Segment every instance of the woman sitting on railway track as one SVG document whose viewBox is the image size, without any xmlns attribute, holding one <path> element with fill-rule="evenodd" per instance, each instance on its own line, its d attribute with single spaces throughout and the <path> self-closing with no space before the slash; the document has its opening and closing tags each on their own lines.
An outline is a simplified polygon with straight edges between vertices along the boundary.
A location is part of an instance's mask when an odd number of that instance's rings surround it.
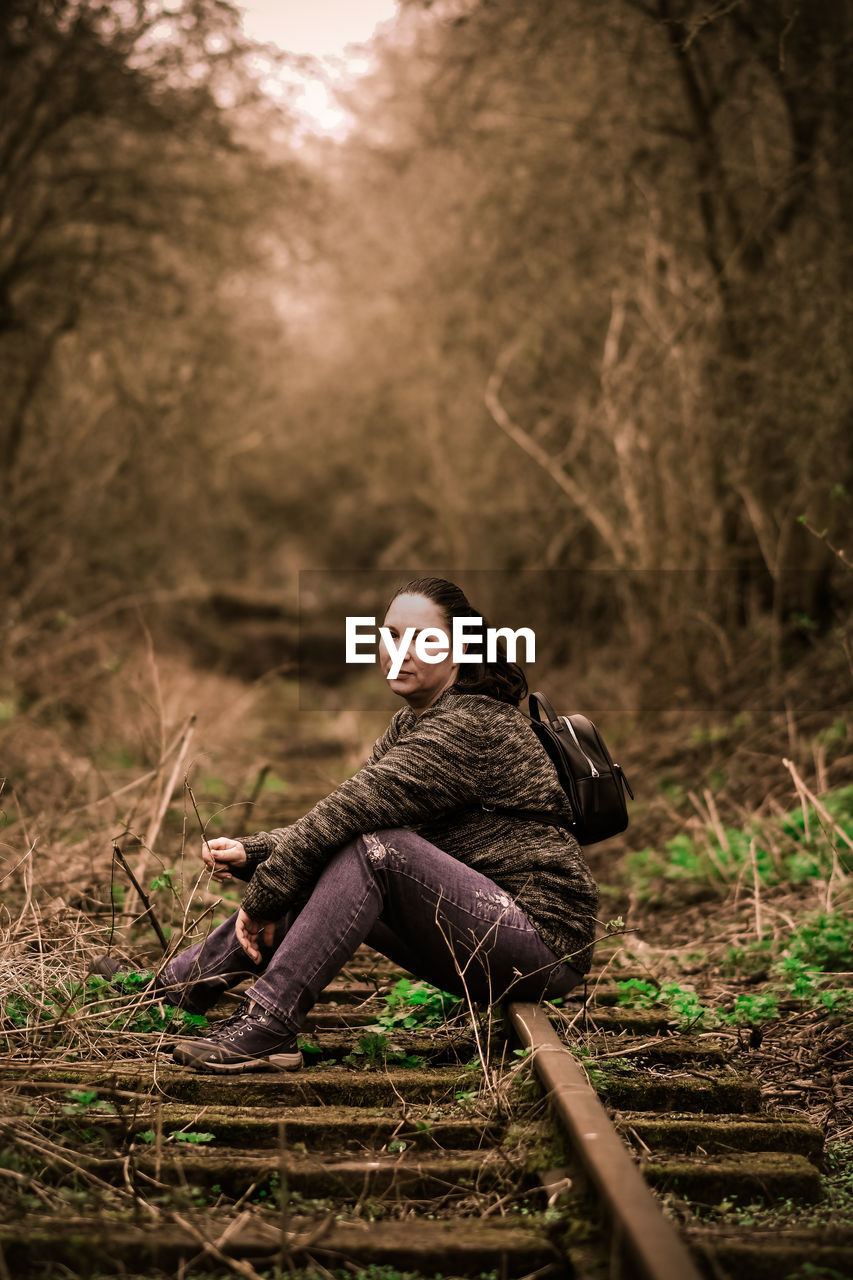
<svg viewBox="0 0 853 1280">
<path fill-rule="evenodd" d="M 390 656 L 383 645 L 379 658 L 392 690 L 404 700 L 363 768 L 291 826 L 234 839 L 221 837 L 202 844 L 202 858 L 217 881 L 236 877 L 249 881 L 240 910 L 205 939 L 169 961 L 155 981 L 156 994 L 193 1011 L 206 1011 L 225 990 L 250 975 L 255 978 L 239 1011 L 204 1038 L 178 1042 L 175 1059 L 203 1071 L 230 1073 L 261 1069 L 293 1070 L 302 1064 L 296 1034 L 319 995 L 363 941 L 415 975 L 483 1006 L 507 997 L 534 1000 L 566 994 L 590 967 L 598 891 L 570 830 L 496 812 L 504 805 L 547 810 L 571 820 L 570 808 L 550 760 L 517 706 L 527 687 L 522 670 L 499 655 L 493 663 L 422 662 L 411 646 L 393 680 Z M 441 578 L 411 581 L 392 598 L 384 623 L 397 645 L 407 628 L 451 630 L 454 617 L 479 617 L 459 587 Z"/>
</svg>

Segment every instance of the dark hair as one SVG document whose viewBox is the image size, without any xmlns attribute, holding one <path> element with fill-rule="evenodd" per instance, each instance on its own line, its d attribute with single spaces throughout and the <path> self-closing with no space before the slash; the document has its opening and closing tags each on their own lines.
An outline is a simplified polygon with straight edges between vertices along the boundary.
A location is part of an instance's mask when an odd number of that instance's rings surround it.
<svg viewBox="0 0 853 1280">
<path fill-rule="evenodd" d="M 497 641 L 497 657 L 495 662 L 487 662 L 484 655 L 480 662 L 460 664 L 454 687 L 469 693 L 483 694 L 516 706 L 529 690 L 523 670 L 518 664 L 508 662 L 503 640 L 499 637 Z M 448 631 L 452 628 L 452 619 L 483 616 L 470 603 L 460 587 L 446 579 L 435 577 L 423 577 L 411 580 L 396 591 L 389 602 L 403 595 L 420 595 L 434 602 L 442 611 Z M 483 617 L 483 637 L 482 650 L 485 656 L 485 631 L 489 624 Z"/>
</svg>

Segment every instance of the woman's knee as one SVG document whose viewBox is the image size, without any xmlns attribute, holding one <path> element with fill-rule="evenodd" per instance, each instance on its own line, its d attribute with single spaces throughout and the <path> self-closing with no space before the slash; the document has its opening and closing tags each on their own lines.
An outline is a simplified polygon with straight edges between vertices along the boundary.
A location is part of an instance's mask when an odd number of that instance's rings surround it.
<svg viewBox="0 0 853 1280">
<path fill-rule="evenodd" d="M 379 870 L 390 867 L 404 865 L 406 860 L 405 848 L 406 840 L 414 834 L 402 828 L 390 828 L 362 834 L 348 846 L 344 846 L 344 851 L 352 847 L 357 855 L 364 858 L 371 868 Z"/>
</svg>

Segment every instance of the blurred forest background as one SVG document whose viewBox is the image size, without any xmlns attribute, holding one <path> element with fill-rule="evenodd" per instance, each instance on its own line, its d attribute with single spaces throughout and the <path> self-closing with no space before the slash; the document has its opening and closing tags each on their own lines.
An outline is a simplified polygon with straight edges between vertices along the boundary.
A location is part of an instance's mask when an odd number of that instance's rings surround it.
<svg viewBox="0 0 853 1280">
<path fill-rule="evenodd" d="M 747 705 L 755 689 L 779 691 L 781 708 L 849 704 L 853 429 L 853 6 L 846 0 L 600 0 L 401 0 L 397 21 L 374 43 L 372 69 L 347 92 L 353 127 L 342 140 L 304 133 L 289 105 L 262 92 L 278 53 L 243 36 L 237 10 L 219 0 L 8 0 L 0 17 L 0 369 L 0 704 L 2 719 L 82 726 L 132 651 L 155 650 L 240 677 L 293 669 L 297 580 L 300 569 L 462 570 L 541 571 L 554 669 L 582 655 L 588 690 L 622 688 L 629 707 L 676 683 L 686 697 Z M 16 773 L 8 737 L 3 775 Z"/>
</svg>

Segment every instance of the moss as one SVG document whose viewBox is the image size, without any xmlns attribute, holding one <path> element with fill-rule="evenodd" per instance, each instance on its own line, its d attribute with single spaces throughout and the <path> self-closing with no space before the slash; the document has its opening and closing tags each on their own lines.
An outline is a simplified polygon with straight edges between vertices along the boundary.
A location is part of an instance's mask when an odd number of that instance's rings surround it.
<svg viewBox="0 0 853 1280">
<path fill-rule="evenodd" d="M 701 1258 L 706 1259 L 713 1269 L 709 1274 L 745 1277 L 754 1280 L 843 1280 L 853 1274 L 853 1246 L 846 1244 L 819 1244 L 812 1238 L 799 1241 L 789 1239 L 781 1242 L 771 1239 L 762 1238 L 696 1242 L 694 1247 Z"/>
<path fill-rule="evenodd" d="M 255 1073 L 231 1078 L 164 1067 L 157 1071 L 158 1095 L 172 1101 L 197 1105 L 239 1107 L 294 1105 L 386 1106 L 396 1104 L 401 1097 L 411 1104 L 452 1099 L 458 1088 L 472 1088 L 472 1074 L 459 1068 L 384 1070 L 343 1072 L 339 1069 L 313 1069 L 291 1073 Z M 71 1085 L 84 1084 L 108 1094 L 112 1088 L 154 1095 L 155 1087 L 151 1070 L 147 1063 L 141 1067 L 131 1064 L 101 1068 L 88 1066 L 58 1066 L 51 1069 L 51 1079 Z M 27 1078 L 27 1068 L 10 1068 L 4 1073 L 7 1080 Z"/>
<path fill-rule="evenodd" d="M 798 1153 L 817 1161 L 823 1149 L 824 1137 L 820 1129 L 803 1121 L 757 1117 L 723 1116 L 709 1119 L 699 1115 L 681 1117 L 647 1116 L 633 1114 L 617 1116 L 617 1126 L 624 1129 L 627 1137 L 633 1132 L 649 1147 L 660 1150 L 689 1151 L 699 1147 L 710 1154 L 737 1151 L 773 1151 Z"/>
<path fill-rule="evenodd" d="M 750 1152 L 732 1154 L 722 1157 L 658 1158 L 650 1160 L 644 1167 L 645 1179 L 659 1190 L 671 1190 L 692 1201 L 707 1204 L 729 1202 L 734 1198 L 746 1202 L 760 1201 L 770 1203 L 792 1199 L 813 1204 L 821 1198 L 821 1177 L 816 1167 L 802 1156 L 786 1152 Z"/>
<path fill-rule="evenodd" d="M 652 1074 L 647 1072 L 631 1077 L 621 1077 L 597 1070 L 595 1084 L 598 1091 L 610 1105 L 621 1109 L 663 1111 L 687 1110 L 714 1113 L 756 1112 L 760 1104 L 761 1092 L 757 1081 L 728 1074 L 715 1075 L 712 1071 L 699 1076 L 676 1077 Z"/>
</svg>

